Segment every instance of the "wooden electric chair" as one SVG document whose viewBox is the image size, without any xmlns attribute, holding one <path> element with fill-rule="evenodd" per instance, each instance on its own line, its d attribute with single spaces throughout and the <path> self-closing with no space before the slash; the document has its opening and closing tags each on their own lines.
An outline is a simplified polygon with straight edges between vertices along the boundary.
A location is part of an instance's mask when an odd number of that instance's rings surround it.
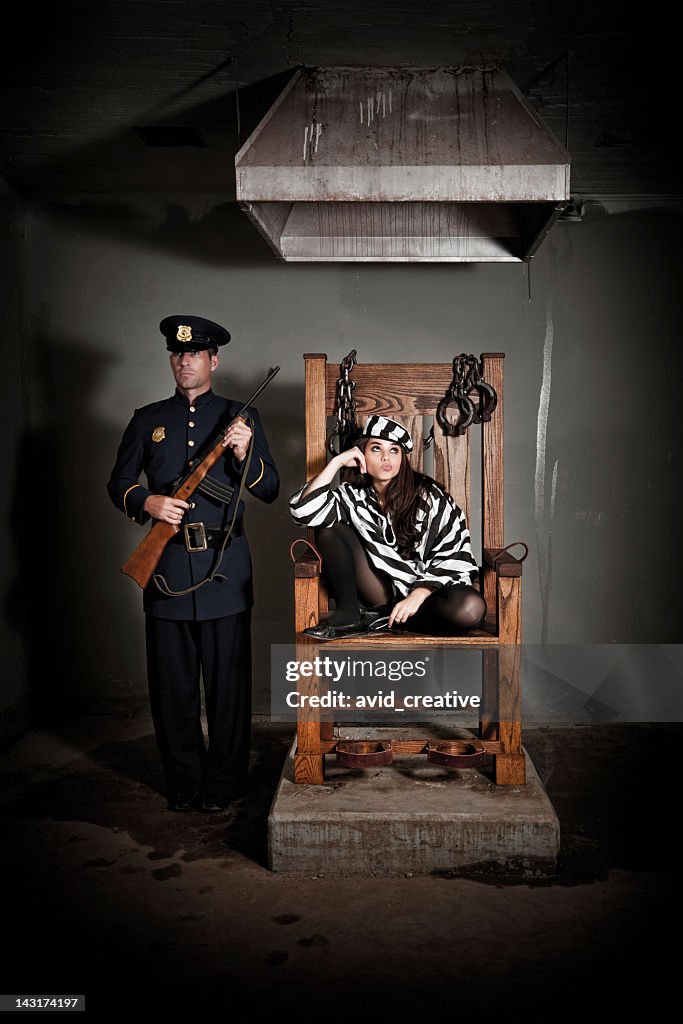
<svg viewBox="0 0 683 1024">
<path fill-rule="evenodd" d="M 495 783 L 506 785 L 525 784 L 525 763 L 521 732 L 521 561 L 501 549 L 505 546 L 504 531 L 503 386 L 503 353 L 483 353 L 480 360 L 483 377 L 497 392 L 497 406 L 489 422 L 473 425 L 461 436 L 446 436 L 434 420 L 433 476 L 452 496 L 470 521 L 470 431 L 481 429 L 481 493 L 483 562 L 477 585 L 482 589 L 489 609 L 484 627 L 456 637 L 431 637 L 408 632 L 379 634 L 323 642 L 325 649 L 388 648 L 392 650 L 447 647 L 482 650 L 482 693 L 478 743 L 493 760 Z M 422 469 L 423 454 L 419 439 L 427 432 L 422 418 L 433 415 L 452 382 L 452 364 L 357 364 L 354 368 L 356 414 L 359 425 L 371 414 L 384 414 L 402 423 L 417 442 L 410 458 L 414 469 Z M 327 418 L 335 415 L 336 387 L 340 369 L 323 354 L 306 354 L 305 361 L 306 421 L 306 480 L 316 476 L 326 465 Z M 326 589 L 320 575 L 319 563 L 311 551 L 301 546 L 301 555 L 295 559 L 295 613 L 297 656 L 301 661 L 313 658 L 321 644 L 301 631 L 317 623 L 328 609 Z M 297 748 L 295 756 L 295 783 L 323 784 L 325 755 L 335 753 L 337 742 L 332 718 L 308 706 L 297 711 Z M 437 742 L 432 738 L 391 740 L 395 755 L 426 753 L 427 745 Z M 317 680 L 299 680 L 300 691 L 314 692 Z"/>
</svg>

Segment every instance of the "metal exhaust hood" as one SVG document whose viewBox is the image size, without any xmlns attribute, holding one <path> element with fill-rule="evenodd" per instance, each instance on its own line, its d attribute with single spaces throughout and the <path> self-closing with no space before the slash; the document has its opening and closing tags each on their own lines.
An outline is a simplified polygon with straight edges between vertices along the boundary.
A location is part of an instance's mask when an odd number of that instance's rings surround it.
<svg viewBox="0 0 683 1024">
<path fill-rule="evenodd" d="M 324 68 L 297 72 L 235 157 L 238 202 L 280 258 L 286 261 L 415 262 L 519 262 L 530 258 L 569 200 L 569 155 L 528 104 L 505 71 L 497 68 L 443 68 L 427 70 L 400 68 Z"/>
</svg>

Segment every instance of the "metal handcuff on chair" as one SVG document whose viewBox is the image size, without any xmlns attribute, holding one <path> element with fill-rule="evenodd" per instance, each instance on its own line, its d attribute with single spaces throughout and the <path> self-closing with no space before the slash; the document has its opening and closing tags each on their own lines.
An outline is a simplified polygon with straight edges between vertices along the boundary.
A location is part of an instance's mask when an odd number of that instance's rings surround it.
<svg viewBox="0 0 683 1024">
<path fill-rule="evenodd" d="M 453 377 L 445 395 L 437 406 L 435 418 L 445 436 L 462 436 L 471 425 L 489 421 L 497 405 L 497 395 L 493 387 L 484 380 L 477 358 L 472 354 L 461 354 L 453 358 Z M 451 405 L 457 406 L 459 417 L 456 423 L 448 418 L 447 413 Z M 425 450 L 430 446 L 434 438 L 434 426 L 422 444 Z M 480 400 L 475 404 L 468 396 L 476 391 Z"/>
</svg>

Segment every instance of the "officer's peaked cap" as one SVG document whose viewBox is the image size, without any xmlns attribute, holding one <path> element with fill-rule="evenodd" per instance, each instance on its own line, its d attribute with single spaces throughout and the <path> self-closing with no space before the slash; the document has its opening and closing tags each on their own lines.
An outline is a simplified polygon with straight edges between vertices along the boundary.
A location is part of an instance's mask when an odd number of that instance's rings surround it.
<svg viewBox="0 0 683 1024">
<path fill-rule="evenodd" d="M 231 337 L 230 333 L 223 327 L 212 321 L 198 316 L 182 315 L 173 315 L 165 318 L 159 323 L 160 330 L 166 339 L 167 350 L 173 352 L 180 352 L 191 349 L 205 350 L 211 348 L 216 348 L 229 342 Z"/>
</svg>

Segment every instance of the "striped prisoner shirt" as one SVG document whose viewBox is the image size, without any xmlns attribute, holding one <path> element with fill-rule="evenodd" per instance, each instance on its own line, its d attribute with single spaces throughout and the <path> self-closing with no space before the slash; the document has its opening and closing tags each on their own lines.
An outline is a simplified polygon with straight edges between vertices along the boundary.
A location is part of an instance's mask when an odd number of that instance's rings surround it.
<svg viewBox="0 0 683 1024">
<path fill-rule="evenodd" d="M 416 549 L 410 558 L 400 556 L 390 520 L 382 512 L 374 489 L 346 483 L 332 489 L 327 486 L 317 488 L 302 497 L 305 485 L 290 498 L 290 511 L 295 521 L 303 527 L 329 527 L 338 522 L 346 522 L 358 533 L 374 567 L 393 579 L 395 591 L 404 596 L 417 586 L 428 586 L 433 589 L 455 584 L 471 584 L 477 575 L 477 566 L 471 552 L 470 537 L 463 512 L 437 483 L 431 482 L 420 500 L 416 521 L 419 537 Z"/>
</svg>

